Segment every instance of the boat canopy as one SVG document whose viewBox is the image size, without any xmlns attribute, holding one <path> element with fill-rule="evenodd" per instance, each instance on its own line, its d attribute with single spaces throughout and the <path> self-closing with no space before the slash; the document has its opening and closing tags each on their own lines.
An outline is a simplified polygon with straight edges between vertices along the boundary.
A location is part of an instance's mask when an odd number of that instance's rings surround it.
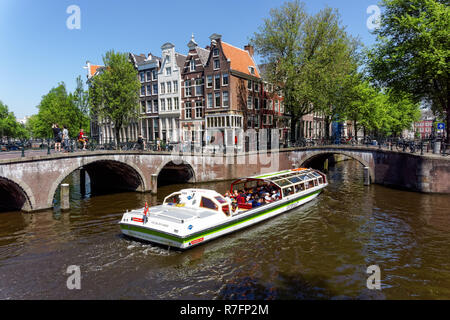
<svg viewBox="0 0 450 320">
<path fill-rule="evenodd" d="M 313 169 L 299 168 L 298 169 L 286 170 L 278 172 L 241 179 L 233 182 L 232 186 L 243 183 L 248 183 L 254 181 L 258 184 L 265 183 L 273 184 L 280 188 L 285 188 L 291 186 L 313 179 L 321 178 L 325 180 L 325 176 L 320 174 Z"/>
</svg>

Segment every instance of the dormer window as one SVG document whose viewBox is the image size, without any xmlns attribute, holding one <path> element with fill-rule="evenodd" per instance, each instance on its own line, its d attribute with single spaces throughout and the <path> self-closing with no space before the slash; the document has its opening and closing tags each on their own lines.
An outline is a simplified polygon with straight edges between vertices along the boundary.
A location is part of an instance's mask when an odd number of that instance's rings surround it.
<svg viewBox="0 0 450 320">
<path fill-rule="evenodd" d="M 196 67 L 195 66 L 195 60 L 193 59 L 191 60 L 190 61 L 190 70 L 191 72 L 195 71 Z"/>
<path fill-rule="evenodd" d="M 253 76 L 255 73 L 255 68 L 252 66 L 250 66 L 249 69 L 250 72 Z"/>
<path fill-rule="evenodd" d="M 170 55 L 166 55 L 166 62 L 170 62 Z"/>
<path fill-rule="evenodd" d="M 214 69 L 219 69 L 220 67 L 220 63 L 219 59 L 215 59 L 214 62 Z"/>
<path fill-rule="evenodd" d="M 219 56 L 219 49 L 215 48 L 214 50 L 213 48 L 213 56 L 215 57 Z"/>
</svg>

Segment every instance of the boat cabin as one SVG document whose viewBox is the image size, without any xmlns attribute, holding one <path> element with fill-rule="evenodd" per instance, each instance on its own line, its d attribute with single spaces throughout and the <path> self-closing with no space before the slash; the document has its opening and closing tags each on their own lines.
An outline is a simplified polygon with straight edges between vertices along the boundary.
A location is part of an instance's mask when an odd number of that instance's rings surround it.
<svg viewBox="0 0 450 320">
<path fill-rule="evenodd" d="M 200 189 L 185 189 L 171 194 L 164 199 L 163 205 L 173 206 L 178 207 L 184 207 L 194 209 L 201 209 L 212 210 L 216 212 L 222 212 L 228 216 L 230 214 L 230 210 L 231 204 L 229 199 L 225 199 L 222 195 L 217 192 L 212 190 Z"/>
<path fill-rule="evenodd" d="M 318 186 L 326 183 L 326 175 L 321 173 L 322 172 L 312 169 L 301 168 L 297 169 L 287 170 L 265 175 L 251 177 L 237 180 L 232 183 L 230 193 L 237 196 L 239 194 L 244 193 L 245 197 L 256 194 L 256 197 L 262 198 L 264 203 L 268 203 L 285 198 L 286 197 Z M 244 203 L 238 201 L 238 208 L 249 209 L 253 206 L 246 202 Z"/>
</svg>

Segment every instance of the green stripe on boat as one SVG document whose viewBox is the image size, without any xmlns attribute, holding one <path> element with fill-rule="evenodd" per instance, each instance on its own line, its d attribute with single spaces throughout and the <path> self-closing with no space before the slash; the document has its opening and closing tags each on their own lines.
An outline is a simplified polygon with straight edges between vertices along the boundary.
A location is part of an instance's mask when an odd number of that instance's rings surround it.
<svg viewBox="0 0 450 320">
<path fill-rule="evenodd" d="M 278 173 L 273 173 L 265 175 L 257 176 L 252 178 L 259 179 L 260 179 L 264 178 L 278 175 L 291 172 L 291 170 L 285 170 L 287 171 L 276 172 Z"/>
<path fill-rule="evenodd" d="M 164 238 L 173 241 L 186 243 L 198 238 L 203 237 L 232 227 L 272 212 L 274 211 L 310 197 L 321 192 L 321 190 L 318 190 L 302 197 L 280 205 L 270 209 L 250 216 L 239 220 L 231 221 L 227 224 L 216 227 L 207 232 L 203 233 L 200 232 L 189 237 L 185 239 L 160 232 L 142 227 L 130 225 L 121 225 L 122 230 L 123 229 L 145 233 L 156 236 Z"/>
</svg>

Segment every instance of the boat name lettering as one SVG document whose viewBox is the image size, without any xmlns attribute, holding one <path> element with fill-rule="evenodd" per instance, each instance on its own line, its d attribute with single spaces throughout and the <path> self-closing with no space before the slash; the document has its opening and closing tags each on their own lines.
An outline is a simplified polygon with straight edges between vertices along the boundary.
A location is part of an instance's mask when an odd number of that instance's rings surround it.
<svg viewBox="0 0 450 320">
<path fill-rule="evenodd" d="M 137 222 L 141 222 L 142 224 L 143 220 L 144 219 L 132 217 L 132 219 L 130 220 Z"/>
<path fill-rule="evenodd" d="M 167 226 L 169 225 L 165 224 L 159 222 L 151 221 L 151 223 L 156 225 L 160 225 L 164 227 L 169 227 Z"/>
</svg>

